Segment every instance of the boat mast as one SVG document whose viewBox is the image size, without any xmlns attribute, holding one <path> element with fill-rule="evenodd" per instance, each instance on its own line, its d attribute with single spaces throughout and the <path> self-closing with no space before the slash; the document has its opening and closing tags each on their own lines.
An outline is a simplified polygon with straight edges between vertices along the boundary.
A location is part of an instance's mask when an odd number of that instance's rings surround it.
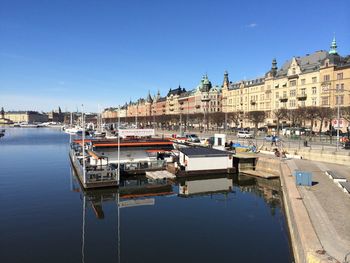
<svg viewBox="0 0 350 263">
<path fill-rule="evenodd" d="M 120 177 L 120 106 L 119 104 L 118 111 L 118 162 L 117 179 L 117 185 L 119 185 Z"/>
<path fill-rule="evenodd" d="M 83 128 L 82 133 L 82 145 L 83 161 L 83 181 L 85 185 L 86 183 L 86 174 L 85 157 L 85 129 L 84 112 L 84 107 L 82 103 L 82 124 Z"/>
<path fill-rule="evenodd" d="M 83 197 L 83 216 L 82 233 L 82 246 L 81 250 L 82 258 L 82 263 L 86 262 L 85 261 L 85 225 L 86 209 L 86 197 L 84 191 L 82 191 Z"/>
<path fill-rule="evenodd" d="M 71 111 L 70 116 L 70 127 L 74 126 L 73 125 L 73 114 Z"/>
</svg>

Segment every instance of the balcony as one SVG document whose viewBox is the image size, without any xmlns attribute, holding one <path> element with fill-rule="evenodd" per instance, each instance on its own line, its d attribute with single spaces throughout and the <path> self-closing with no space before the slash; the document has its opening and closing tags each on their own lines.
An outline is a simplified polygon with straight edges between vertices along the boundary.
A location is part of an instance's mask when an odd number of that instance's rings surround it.
<svg viewBox="0 0 350 263">
<path fill-rule="evenodd" d="M 182 105 L 184 104 L 184 101 L 180 101 L 179 104 Z"/>
<path fill-rule="evenodd" d="M 305 101 L 307 99 L 307 95 L 304 93 L 299 93 L 301 94 L 297 94 L 297 99 L 300 101 Z"/>
<path fill-rule="evenodd" d="M 198 109 L 200 108 L 200 105 L 196 105 L 195 108 Z"/>
<path fill-rule="evenodd" d="M 174 102 L 170 102 L 169 105 L 170 106 L 174 106 Z"/>
<path fill-rule="evenodd" d="M 287 102 L 288 101 L 288 97 L 287 96 L 283 96 L 279 98 L 279 101 L 282 102 Z"/>
<path fill-rule="evenodd" d="M 250 103 L 252 105 L 256 105 L 256 101 L 255 100 L 251 100 Z"/>
<path fill-rule="evenodd" d="M 267 89 L 266 91 L 265 89 L 265 94 L 268 94 L 272 92 L 271 89 Z"/>
<path fill-rule="evenodd" d="M 299 75 L 298 74 L 294 74 L 289 76 L 288 75 L 288 79 L 292 79 L 299 78 Z"/>
</svg>

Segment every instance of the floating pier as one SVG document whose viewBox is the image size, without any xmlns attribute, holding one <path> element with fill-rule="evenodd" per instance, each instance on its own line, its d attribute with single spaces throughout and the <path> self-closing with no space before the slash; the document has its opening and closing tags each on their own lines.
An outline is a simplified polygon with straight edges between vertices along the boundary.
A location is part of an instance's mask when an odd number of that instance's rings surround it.
<svg viewBox="0 0 350 263">
<path fill-rule="evenodd" d="M 152 179 L 156 180 L 169 179 L 173 179 L 177 177 L 173 174 L 165 170 L 161 170 L 163 171 L 147 171 L 146 173 L 146 177 Z"/>
</svg>

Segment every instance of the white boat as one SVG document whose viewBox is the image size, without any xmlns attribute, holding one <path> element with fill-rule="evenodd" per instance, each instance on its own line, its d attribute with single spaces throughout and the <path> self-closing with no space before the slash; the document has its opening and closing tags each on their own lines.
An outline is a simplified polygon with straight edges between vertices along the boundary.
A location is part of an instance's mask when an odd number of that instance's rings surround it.
<svg viewBox="0 0 350 263">
<path fill-rule="evenodd" d="M 65 128 L 64 131 L 69 134 L 78 134 L 76 133 L 81 132 L 84 130 L 80 127 L 67 127 L 69 128 Z"/>
<path fill-rule="evenodd" d="M 38 124 L 32 124 L 24 122 L 22 123 L 21 124 L 20 122 L 19 127 L 24 128 L 38 128 L 39 127 Z"/>
</svg>

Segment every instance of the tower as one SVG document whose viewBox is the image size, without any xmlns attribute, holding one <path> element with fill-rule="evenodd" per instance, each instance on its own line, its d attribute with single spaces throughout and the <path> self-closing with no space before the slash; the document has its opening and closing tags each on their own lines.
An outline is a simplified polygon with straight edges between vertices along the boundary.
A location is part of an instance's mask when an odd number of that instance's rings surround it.
<svg viewBox="0 0 350 263">
<path fill-rule="evenodd" d="M 338 54 L 337 52 L 337 48 L 336 39 L 334 35 L 334 38 L 333 38 L 329 52 L 329 54 L 337 55 Z"/>
<path fill-rule="evenodd" d="M 228 88 L 229 86 L 229 82 L 228 73 L 226 70 L 224 73 L 223 88 Z"/>
<path fill-rule="evenodd" d="M 277 62 L 275 58 L 272 60 L 271 73 L 272 77 L 275 77 L 276 76 L 278 67 L 277 66 Z"/>
</svg>

